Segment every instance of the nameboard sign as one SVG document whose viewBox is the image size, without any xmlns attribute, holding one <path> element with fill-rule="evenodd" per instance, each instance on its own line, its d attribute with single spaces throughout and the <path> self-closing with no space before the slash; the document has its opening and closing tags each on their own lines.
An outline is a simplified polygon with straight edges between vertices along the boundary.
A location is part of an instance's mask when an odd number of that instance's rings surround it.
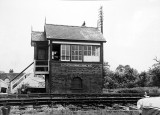
<svg viewBox="0 0 160 115">
<path fill-rule="evenodd" d="M 62 66 L 65 67 L 63 66 L 72 67 L 92 67 L 92 65 L 90 64 L 74 64 L 64 63 L 66 64 L 61 64 L 61 66 Z"/>
</svg>

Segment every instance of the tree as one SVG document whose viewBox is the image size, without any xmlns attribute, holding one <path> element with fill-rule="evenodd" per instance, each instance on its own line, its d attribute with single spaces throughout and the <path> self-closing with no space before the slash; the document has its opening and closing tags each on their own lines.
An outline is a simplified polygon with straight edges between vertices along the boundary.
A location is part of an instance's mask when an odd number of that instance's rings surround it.
<svg viewBox="0 0 160 115">
<path fill-rule="evenodd" d="M 155 65 L 154 63 L 151 69 L 150 67 L 150 70 L 148 72 L 152 79 L 150 84 L 152 85 L 150 86 L 156 86 L 160 87 L 160 60 L 157 59 L 157 57 L 154 59 L 152 59 L 156 61 Z"/>
<path fill-rule="evenodd" d="M 107 65 L 108 68 L 104 68 L 104 78 L 105 80 L 104 84 L 105 88 L 110 88 L 108 89 L 117 88 L 130 88 L 136 86 L 136 80 L 138 76 L 138 72 L 137 70 L 132 68 L 128 65 L 122 66 L 124 65 L 119 65 L 116 69 L 116 71 L 114 72 L 109 69 L 109 65 L 108 67 Z"/>
<path fill-rule="evenodd" d="M 135 82 L 138 75 L 138 71 L 137 70 L 132 68 L 128 65 L 122 66 L 124 65 L 120 65 L 116 68 L 115 79 L 119 84 L 120 86 L 118 87 L 125 87 L 130 88 L 135 86 Z"/>
<path fill-rule="evenodd" d="M 144 71 L 145 72 L 141 72 L 138 77 L 137 80 L 137 86 L 140 87 L 145 87 L 149 85 L 149 78 L 148 74 Z"/>
<path fill-rule="evenodd" d="M 115 83 L 114 78 L 113 80 L 114 72 L 110 70 L 110 66 L 108 62 L 104 62 L 103 67 L 104 65 L 103 69 L 104 81 L 104 87 L 108 89 L 112 89 L 117 87 L 117 85 Z"/>
</svg>

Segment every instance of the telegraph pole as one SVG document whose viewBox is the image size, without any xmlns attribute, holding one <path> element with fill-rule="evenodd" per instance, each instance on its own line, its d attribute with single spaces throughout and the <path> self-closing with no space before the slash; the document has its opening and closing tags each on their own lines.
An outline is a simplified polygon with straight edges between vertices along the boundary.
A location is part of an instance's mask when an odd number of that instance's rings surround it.
<svg viewBox="0 0 160 115">
<path fill-rule="evenodd" d="M 101 32 L 103 35 L 103 7 L 101 6 L 99 10 L 98 19 L 98 28 Z"/>
</svg>

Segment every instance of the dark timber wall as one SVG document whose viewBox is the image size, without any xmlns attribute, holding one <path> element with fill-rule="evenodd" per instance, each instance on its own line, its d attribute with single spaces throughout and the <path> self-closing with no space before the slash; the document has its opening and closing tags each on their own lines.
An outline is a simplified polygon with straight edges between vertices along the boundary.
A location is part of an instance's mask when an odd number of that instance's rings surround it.
<svg viewBox="0 0 160 115">
<path fill-rule="evenodd" d="M 102 64 L 96 63 L 74 63 L 56 62 L 51 62 L 50 75 L 50 81 L 51 93 L 101 93 L 102 91 L 103 78 L 102 75 Z M 82 88 L 76 89 L 75 88 L 72 82 L 74 81 L 72 81 L 75 77 L 81 79 L 82 84 Z"/>
</svg>

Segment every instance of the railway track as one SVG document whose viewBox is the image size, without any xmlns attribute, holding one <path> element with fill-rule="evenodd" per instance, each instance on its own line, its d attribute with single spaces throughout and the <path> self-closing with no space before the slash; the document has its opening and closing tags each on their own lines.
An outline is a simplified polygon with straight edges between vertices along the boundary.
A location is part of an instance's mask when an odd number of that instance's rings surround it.
<svg viewBox="0 0 160 115">
<path fill-rule="evenodd" d="M 50 94 L 45 93 L 41 94 L 10 94 L 0 95 L 0 106 L 4 106 L 9 105 L 13 106 L 20 105 L 37 105 L 54 104 L 96 104 L 111 105 L 115 103 L 118 104 L 125 104 L 129 103 L 132 104 L 136 104 L 138 100 L 144 97 L 144 94 L 128 93 L 123 94 L 118 93 L 104 94 Z M 157 95 L 149 94 L 152 96 L 156 96 Z"/>
</svg>

